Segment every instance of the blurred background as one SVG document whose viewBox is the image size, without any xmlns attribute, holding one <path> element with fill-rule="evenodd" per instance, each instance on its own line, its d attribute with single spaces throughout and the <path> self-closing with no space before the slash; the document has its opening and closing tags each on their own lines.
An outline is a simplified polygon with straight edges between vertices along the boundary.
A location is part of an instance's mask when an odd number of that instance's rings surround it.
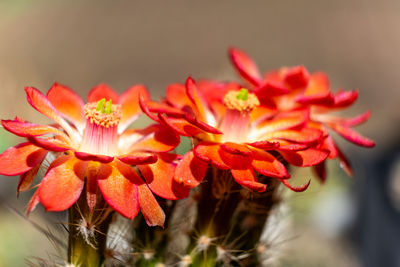
<svg viewBox="0 0 400 267">
<path fill-rule="evenodd" d="M 290 231 L 292 238 L 284 244 L 287 250 L 281 261 L 281 266 L 400 266 L 400 114 L 398 110 L 400 98 L 400 0 L 347 0 L 325 1 L 314 0 L 296 1 L 283 0 L 277 1 L 128 1 L 84 0 L 80 1 L 20 0 L 0 0 L 0 118 L 9 119 L 17 115 L 29 121 L 48 122 L 46 118 L 33 110 L 25 100 L 24 86 L 34 86 L 45 93 L 55 81 L 68 85 L 83 97 L 98 83 L 105 82 L 120 92 L 137 83 L 146 84 L 155 99 L 160 99 L 168 83 L 183 82 L 189 74 L 195 78 L 238 79 L 227 58 L 227 47 L 239 46 L 254 58 L 262 71 L 288 66 L 303 64 L 311 71 L 323 70 L 330 76 L 332 88 L 359 89 L 359 98 L 355 105 L 343 115 L 352 116 L 370 109 L 373 115 L 369 122 L 357 129 L 377 142 L 377 146 L 372 150 L 356 147 L 344 141 L 339 143 L 351 160 L 355 173 L 353 180 L 338 168 L 338 162 L 330 162 L 328 182 L 322 187 L 313 179 L 311 188 L 302 194 L 288 194 L 286 203 L 289 208 Z M 52 226 L 49 220 L 61 222 L 65 220 L 62 214 L 44 215 L 42 208 L 37 209 L 28 220 L 21 216 L 30 197 L 28 192 L 16 200 L 17 178 L 0 177 L 0 266 L 25 266 L 32 257 L 48 257 L 58 252 L 45 236 L 31 222 L 40 223 L 45 229 Z M 0 128 L 0 151 L 19 141 Z M 313 174 L 306 170 L 295 174 L 303 180 Z"/>
</svg>

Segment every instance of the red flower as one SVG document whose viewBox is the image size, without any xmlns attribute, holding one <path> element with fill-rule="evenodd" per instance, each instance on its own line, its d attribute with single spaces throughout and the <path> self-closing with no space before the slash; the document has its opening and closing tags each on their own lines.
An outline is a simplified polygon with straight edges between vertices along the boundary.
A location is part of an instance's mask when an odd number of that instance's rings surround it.
<svg viewBox="0 0 400 267">
<path fill-rule="evenodd" d="M 232 62 L 243 79 L 250 84 L 252 89 L 258 96 L 262 104 L 267 105 L 277 110 L 277 112 L 284 112 L 302 109 L 309 109 L 309 118 L 308 127 L 321 130 L 325 137 L 319 147 L 330 151 L 329 159 L 339 158 L 341 165 L 350 176 L 352 173 L 348 160 L 339 149 L 329 134 L 328 129 L 331 129 L 339 134 L 347 140 L 355 144 L 366 147 L 374 147 L 375 143 L 371 140 L 362 136 L 350 128 L 365 122 L 371 116 L 369 111 L 350 119 L 343 118 L 331 115 L 329 113 L 351 106 L 356 100 L 358 96 L 358 91 L 347 91 L 341 90 L 335 93 L 331 93 L 328 78 L 323 72 L 317 72 L 310 75 L 306 69 L 302 66 L 287 68 L 283 68 L 278 71 L 274 71 L 261 75 L 255 63 L 249 56 L 239 49 L 231 48 L 229 54 Z M 323 161 L 316 166 L 316 171 L 323 182 L 326 178 L 325 166 Z"/>
<path fill-rule="evenodd" d="M 293 187 L 286 181 L 290 177 L 285 167 L 276 157 L 278 153 L 290 163 L 301 166 L 310 166 L 318 164 L 327 158 L 329 152 L 323 149 L 318 149 L 314 147 L 322 139 L 322 131 L 306 126 L 308 118 L 308 111 L 300 110 L 278 114 L 272 109 L 261 105 L 256 95 L 234 83 L 220 83 L 209 81 L 200 82 L 198 87 L 192 79 L 188 78 L 185 85 L 175 84 L 168 87 L 167 94 L 167 101 L 170 106 L 161 106 L 141 99 L 142 109 L 153 119 L 164 123 L 181 135 L 192 137 L 198 141 L 194 148 L 187 153 L 177 167 L 175 177 L 178 182 L 190 187 L 195 187 L 203 180 L 209 163 L 217 168 L 230 171 L 234 179 L 243 186 L 253 190 L 261 192 L 266 189 L 266 185 L 259 182 L 256 173 L 275 178 L 293 190 L 302 191 L 308 187 L 309 183 L 299 187 Z M 159 113 L 156 117 L 152 112 Z"/>
<path fill-rule="evenodd" d="M 67 87 L 55 83 L 46 96 L 33 87 L 25 88 L 28 101 L 34 108 L 57 123 L 56 125 L 41 125 L 25 122 L 20 119 L 1 121 L 5 129 L 21 137 L 26 137 L 28 141 L 8 149 L 0 155 L 0 174 L 10 176 L 21 175 L 17 191 L 24 191 L 29 188 L 48 152 L 54 152 L 56 156 L 47 171 L 28 207 L 28 213 L 40 202 L 49 211 L 61 211 L 73 206 L 85 187 L 89 207 L 93 209 L 96 203 L 96 193 L 99 188 L 107 203 L 115 210 L 127 218 L 134 218 L 140 209 L 149 225 L 163 225 L 165 216 L 152 193 L 169 200 L 183 198 L 188 195 L 188 189 L 173 181 L 174 169 L 173 162 L 177 156 L 165 153 L 175 148 L 179 143 L 179 137 L 164 126 L 156 124 L 140 130 L 126 129 L 141 113 L 138 101 L 140 95 L 145 99 L 149 98 L 146 88 L 141 85 L 134 86 L 120 96 L 106 85 L 99 85 L 90 91 L 86 106 L 80 97 Z M 131 165 L 136 165 L 144 178 L 143 180 Z"/>
</svg>

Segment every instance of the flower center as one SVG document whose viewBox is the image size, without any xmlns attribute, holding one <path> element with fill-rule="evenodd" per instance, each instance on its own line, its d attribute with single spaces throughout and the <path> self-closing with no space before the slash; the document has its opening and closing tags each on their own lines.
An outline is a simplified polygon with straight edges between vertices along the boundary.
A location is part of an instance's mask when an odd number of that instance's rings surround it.
<svg viewBox="0 0 400 267">
<path fill-rule="evenodd" d="M 118 143 L 118 125 L 122 117 L 121 106 L 117 104 L 112 104 L 111 100 L 107 101 L 102 99 L 98 102 L 87 103 L 84 107 L 84 112 L 86 119 L 86 126 L 83 134 L 83 138 L 80 150 L 89 153 L 113 156 L 117 153 Z"/>
<path fill-rule="evenodd" d="M 225 96 L 223 100 L 225 105 L 227 108 L 224 118 L 222 120 L 219 128 L 223 132 L 222 141 L 224 142 L 228 141 L 235 142 L 246 142 L 249 131 L 250 125 L 250 112 L 255 108 L 260 105 L 260 103 L 256 95 L 252 93 L 249 93 L 247 89 L 243 88 L 239 91 L 229 91 Z"/>
</svg>

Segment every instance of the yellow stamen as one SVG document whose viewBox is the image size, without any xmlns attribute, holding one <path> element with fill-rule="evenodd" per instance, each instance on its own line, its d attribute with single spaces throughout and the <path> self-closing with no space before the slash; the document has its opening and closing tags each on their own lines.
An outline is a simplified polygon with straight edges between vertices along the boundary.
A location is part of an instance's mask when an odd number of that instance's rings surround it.
<svg viewBox="0 0 400 267">
<path fill-rule="evenodd" d="M 228 109 L 237 110 L 241 112 L 249 112 L 253 110 L 255 108 L 260 105 L 260 103 L 256 95 L 252 93 L 249 93 L 247 89 L 243 88 L 239 91 L 230 91 L 225 95 L 224 100 L 223 99 L 225 105 Z"/>
<path fill-rule="evenodd" d="M 122 116 L 121 107 L 120 105 L 111 103 L 111 100 L 106 102 L 106 101 L 102 99 L 97 103 L 93 102 L 91 103 L 87 103 L 84 108 L 84 112 L 86 119 L 95 124 L 100 125 L 107 128 L 118 125 Z"/>
</svg>

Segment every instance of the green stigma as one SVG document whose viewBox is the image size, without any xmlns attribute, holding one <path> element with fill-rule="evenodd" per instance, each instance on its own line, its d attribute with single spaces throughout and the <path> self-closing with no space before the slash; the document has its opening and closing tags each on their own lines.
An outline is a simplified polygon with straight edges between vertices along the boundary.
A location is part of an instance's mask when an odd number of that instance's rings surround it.
<svg viewBox="0 0 400 267">
<path fill-rule="evenodd" d="M 112 112 L 112 100 L 107 101 L 107 103 L 104 97 L 103 99 L 99 100 L 97 104 L 96 110 L 101 112 L 102 113 L 111 114 Z"/>
<path fill-rule="evenodd" d="M 248 99 L 248 95 L 249 93 L 247 89 L 245 88 L 241 88 L 239 92 L 236 97 L 238 100 L 247 101 Z"/>
</svg>

